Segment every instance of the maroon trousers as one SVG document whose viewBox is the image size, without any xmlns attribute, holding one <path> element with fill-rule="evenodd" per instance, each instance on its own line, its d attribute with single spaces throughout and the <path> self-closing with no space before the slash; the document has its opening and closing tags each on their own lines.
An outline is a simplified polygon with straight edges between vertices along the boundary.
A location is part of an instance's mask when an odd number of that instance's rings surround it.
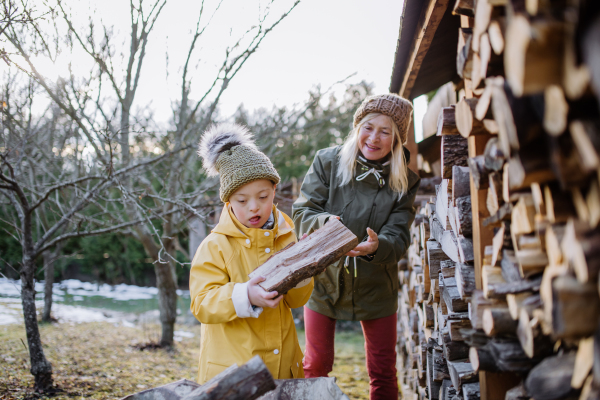
<svg viewBox="0 0 600 400">
<path fill-rule="evenodd" d="M 398 400 L 398 386 L 396 364 L 396 332 L 397 314 L 391 316 L 372 320 L 361 321 L 363 331 L 365 339 L 365 348 L 367 369 L 370 380 L 370 400 Z M 305 378 L 325 377 L 332 371 L 334 359 L 334 337 L 336 320 L 304 307 L 304 318 L 306 338 L 306 347 L 304 363 Z"/>
</svg>

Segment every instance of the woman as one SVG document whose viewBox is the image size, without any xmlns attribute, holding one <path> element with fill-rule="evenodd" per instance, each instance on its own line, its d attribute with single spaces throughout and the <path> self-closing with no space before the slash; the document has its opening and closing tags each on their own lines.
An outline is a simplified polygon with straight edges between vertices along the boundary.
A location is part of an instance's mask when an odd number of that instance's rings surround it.
<svg viewBox="0 0 600 400">
<path fill-rule="evenodd" d="M 367 367 L 370 379 L 370 399 L 398 399 L 398 386 L 396 372 L 396 317 L 399 285 L 397 263 L 404 255 L 409 245 L 409 228 L 414 218 L 413 204 L 420 180 L 407 166 L 410 153 L 402 146 L 406 141 L 412 110 L 411 103 L 397 95 L 386 94 L 366 98 L 354 115 L 354 126 L 344 145 L 319 150 L 301 186 L 301 194 L 293 206 L 293 217 L 299 237 L 320 228 L 331 217 L 339 218 L 362 242 L 337 264 L 331 265 L 321 274 L 316 277 L 314 291 L 305 309 L 306 348 L 304 366 L 306 378 L 325 376 L 332 370 L 334 355 L 335 320 L 360 320 L 364 332 Z"/>
</svg>

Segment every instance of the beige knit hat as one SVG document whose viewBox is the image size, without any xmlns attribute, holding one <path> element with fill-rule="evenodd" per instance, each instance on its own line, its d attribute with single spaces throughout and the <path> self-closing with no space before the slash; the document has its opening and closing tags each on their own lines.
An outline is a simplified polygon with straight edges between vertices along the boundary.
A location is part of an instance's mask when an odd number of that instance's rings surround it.
<svg viewBox="0 0 600 400">
<path fill-rule="evenodd" d="M 259 179 L 267 179 L 276 184 L 280 183 L 280 178 L 269 158 L 256 147 L 251 133 L 245 126 L 229 123 L 214 125 L 203 134 L 199 146 L 198 154 L 203 160 L 203 166 L 209 176 L 220 175 L 220 197 L 223 202 L 227 202 L 232 194 L 243 185 Z"/>
<path fill-rule="evenodd" d="M 411 120 L 411 115 L 413 108 L 411 102 L 395 94 L 391 94 L 376 95 L 370 96 L 366 98 L 355 112 L 353 124 L 355 128 L 365 116 L 370 113 L 380 113 L 391 117 L 398 127 L 402 143 L 406 143 L 409 125 Z"/>
</svg>

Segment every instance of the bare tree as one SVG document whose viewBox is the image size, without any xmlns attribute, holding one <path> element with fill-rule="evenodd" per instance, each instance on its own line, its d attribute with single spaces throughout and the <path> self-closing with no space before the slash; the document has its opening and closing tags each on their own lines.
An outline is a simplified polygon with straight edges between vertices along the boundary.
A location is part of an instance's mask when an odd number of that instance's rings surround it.
<svg viewBox="0 0 600 400">
<path fill-rule="evenodd" d="M 141 242 L 149 256 L 153 259 L 159 292 L 159 308 L 162 327 L 161 346 L 172 346 L 177 307 L 177 288 L 176 267 L 179 262 L 176 257 L 176 251 L 187 253 L 179 243 L 178 236 L 186 228 L 190 213 L 204 219 L 206 214 L 198 210 L 198 197 L 214 186 L 215 181 L 200 183 L 194 147 L 187 143 L 197 143 L 199 132 L 203 132 L 212 122 L 222 95 L 249 58 L 255 53 L 266 36 L 299 4 L 296 0 L 287 11 L 270 23 L 270 7 L 266 9 L 256 25 L 247 30 L 237 42 L 224 50 L 224 58 L 208 89 L 192 101 L 191 93 L 194 58 L 198 42 L 220 8 L 222 0 L 211 13 L 204 8 L 206 2 L 202 1 L 195 29 L 192 36 L 181 74 L 181 97 L 175 102 L 176 106 L 173 111 L 174 131 L 165 136 L 164 148 L 184 148 L 175 158 L 159 167 L 160 174 L 156 170 L 148 171 L 149 175 L 138 176 L 136 181 L 124 182 L 122 186 L 126 214 L 124 220 L 139 219 L 147 205 L 141 205 L 139 192 L 143 193 L 142 198 L 152 199 L 163 215 L 160 234 L 149 224 L 133 226 L 133 236 Z M 102 112 L 107 126 L 113 126 L 112 115 L 120 114 L 120 126 L 112 132 L 120 134 L 121 161 L 125 166 L 132 158 L 129 147 L 131 119 L 131 108 L 135 95 L 149 34 L 164 3 L 159 1 L 155 2 L 146 16 L 142 11 L 141 3 L 138 7 L 131 6 L 131 46 L 124 82 L 121 82 L 111 63 L 111 38 L 105 26 L 101 45 L 94 42 L 94 34 L 83 36 L 77 32 L 65 8 L 59 3 L 62 15 L 79 44 L 97 63 L 100 70 L 107 76 L 118 99 L 119 113 Z M 198 182 L 192 192 L 185 182 Z M 184 209 L 185 213 L 177 212 L 178 207 Z M 125 87 L 125 92 L 121 93 L 120 87 Z M 186 254 L 188 260 L 193 255 Z"/>
<path fill-rule="evenodd" d="M 21 24 L 3 24 L 1 36 L 11 46 L 1 55 L 11 66 L 3 77 L 1 141 L 0 146 L 0 206 L 7 217 L 5 231 L 18 241 L 23 252 L 20 266 L 22 306 L 36 391 L 46 391 L 52 387 L 52 368 L 45 356 L 41 343 L 36 314 L 34 280 L 37 259 L 43 257 L 49 263 L 56 246 L 68 239 L 117 231 L 137 237 L 155 262 L 162 324 L 162 345 L 172 345 L 177 302 L 176 250 L 184 253 L 177 236 L 187 228 L 187 220 L 191 215 L 204 219 L 204 211 L 214 207 L 215 201 L 207 192 L 215 189 L 215 180 L 205 180 L 199 173 L 195 150 L 199 135 L 213 120 L 222 95 L 232 80 L 270 32 L 297 6 L 298 0 L 280 17 L 268 23 L 269 7 L 262 15 L 257 26 L 250 28 L 242 38 L 224 52 L 224 59 L 209 88 L 202 95 L 191 96 L 192 61 L 199 40 L 211 19 L 206 20 L 203 2 L 181 77 L 181 95 L 174 110 L 174 130 L 161 134 L 149 134 L 132 112 L 150 33 L 166 2 L 161 0 L 147 4 L 130 2 L 131 30 L 129 51 L 125 65 L 116 62 L 111 30 L 106 26 L 100 27 L 101 39 L 97 42 L 93 23 L 85 35 L 78 32 L 64 3 L 60 0 L 43 21 L 30 17 Z M 96 67 L 86 75 L 77 75 L 71 69 L 68 76 L 52 82 L 36 64 L 35 56 L 41 54 L 55 60 L 60 50 L 76 45 L 86 50 Z M 67 24 L 68 34 L 61 33 L 58 17 Z M 160 155 L 154 154 L 149 147 L 160 146 Z M 139 143 L 139 151 L 132 151 L 131 143 Z"/>
</svg>

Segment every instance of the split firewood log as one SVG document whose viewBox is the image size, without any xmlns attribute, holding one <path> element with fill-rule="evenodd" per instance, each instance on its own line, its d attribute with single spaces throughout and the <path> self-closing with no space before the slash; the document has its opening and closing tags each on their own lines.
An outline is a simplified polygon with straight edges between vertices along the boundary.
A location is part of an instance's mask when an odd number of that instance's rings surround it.
<svg viewBox="0 0 600 400">
<path fill-rule="evenodd" d="M 479 400 L 481 396 L 480 391 L 480 386 L 479 382 L 472 382 L 474 383 L 469 383 L 463 384 L 462 388 L 463 398 L 465 400 Z"/>
<path fill-rule="evenodd" d="M 253 400 L 276 388 L 275 383 L 271 374 L 262 360 L 259 356 L 256 356 L 239 368 L 235 364 L 224 371 L 197 389 L 185 396 L 184 399 L 197 400 L 218 400 L 222 399 L 241 400 Z"/>
<path fill-rule="evenodd" d="M 267 291 L 276 291 L 281 294 L 285 294 L 289 290 L 295 287 L 299 282 L 323 272 L 326 267 L 336 262 L 358 244 L 358 238 L 336 218 L 331 218 L 322 228 L 317 230 L 303 240 L 275 254 L 264 263 L 249 274 L 251 279 L 257 276 L 263 276 L 267 279 L 259 284 Z"/>
<path fill-rule="evenodd" d="M 449 107 L 443 107 L 440 111 L 438 118 L 437 127 L 437 136 L 448 135 L 455 135 L 459 134 L 458 130 L 456 126 L 455 115 L 455 106 L 453 105 Z"/>
<path fill-rule="evenodd" d="M 483 154 L 472 158 L 468 158 L 467 163 L 469 167 L 470 173 L 473 179 L 474 185 L 476 190 L 480 190 L 486 187 L 488 182 L 488 175 L 490 171 L 485 167 L 485 160 Z"/>
<path fill-rule="evenodd" d="M 597 322 L 600 315 L 600 300 L 596 283 L 580 283 L 575 278 L 568 275 L 555 277 L 551 282 L 552 300 L 549 305 L 544 304 L 545 307 L 551 307 L 551 314 L 552 336 L 556 339 L 566 338 L 573 339 L 577 339 L 592 335 L 598 326 Z M 545 295 L 544 299 L 550 297 Z"/>
<path fill-rule="evenodd" d="M 565 259 L 572 266 L 579 281 L 583 283 L 588 282 L 596 282 L 600 271 L 600 229 L 590 229 L 586 222 L 572 219 L 567 224 L 565 234 L 562 241 L 561 247 Z"/>
<path fill-rule="evenodd" d="M 474 1 L 472 0 L 457 0 L 453 8 L 453 14 L 456 15 L 464 15 L 470 17 L 474 17 Z"/>
<path fill-rule="evenodd" d="M 548 86 L 552 84 L 561 84 L 562 78 L 561 70 L 563 62 L 564 42 L 564 23 L 547 19 L 542 19 L 531 22 L 523 15 L 517 15 L 508 22 L 505 44 L 505 71 L 506 77 L 512 89 L 517 96 L 541 92 Z"/>
<path fill-rule="evenodd" d="M 472 48 L 473 32 L 471 28 L 459 28 L 459 35 L 456 66 L 458 75 L 464 79 L 470 79 L 473 66 L 473 58 L 475 53 Z"/>
<path fill-rule="evenodd" d="M 468 140 L 460 135 L 444 135 L 440 138 L 442 139 L 441 152 L 441 165 L 442 169 L 441 174 L 444 179 L 452 179 L 452 166 L 467 166 L 468 152 Z"/>
<path fill-rule="evenodd" d="M 483 124 L 483 122 L 475 118 L 475 112 L 478 101 L 476 98 L 463 98 L 457 103 L 455 110 L 455 120 L 458 131 L 462 136 L 466 138 L 473 135 L 488 133 Z"/>
<path fill-rule="evenodd" d="M 467 358 L 466 360 L 452 361 L 447 362 L 450 375 L 453 384 L 456 389 L 461 389 L 463 384 L 475 382 L 478 380 L 478 374 L 473 368 L 471 364 Z"/>
<path fill-rule="evenodd" d="M 575 353 L 565 353 L 547 358 L 532 369 L 525 382 L 525 387 L 528 394 L 533 398 L 537 400 L 554 400 L 566 398 L 575 394 L 571 386 L 571 382 L 575 365 Z"/>
<path fill-rule="evenodd" d="M 487 308 L 483 314 L 483 325 L 484 331 L 488 336 L 515 335 L 518 323 L 511 318 L 508 308 L 503 307 L 501 308 Z"/>
</svg>

